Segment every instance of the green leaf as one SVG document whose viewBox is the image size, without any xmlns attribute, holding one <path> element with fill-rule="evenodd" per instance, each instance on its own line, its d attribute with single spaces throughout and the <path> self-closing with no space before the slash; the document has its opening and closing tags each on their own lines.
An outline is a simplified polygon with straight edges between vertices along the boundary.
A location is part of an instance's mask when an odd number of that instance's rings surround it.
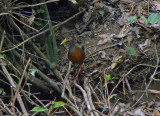
<svg viewBox="0 0 160 116">
<path fill-rule="evenodd" d="M 104 16 L 104 11 L 102 10 L 100 10 L 98 11 L 100 15 Z"/>
<path fill-rule="evenodd" d="M 33 84 L 29 83 L 26 83 L 27 86 L 31 86 Z"/>
<path fill-rule="evenodd" d="M 111 75 L 105 75 L 105 79 L 108 81 L 111 80 Z"/>
<path fill-rule="evenodd" d="M 159 26 L 160 26 L 160 19 L 158 22 Z"/>
<path fill-rule="evenodd" d="M 160 14 L 156 13 L 152 13 L 148 18 L 148 22 L 152 24 L 150 25 L 152 25 L 158 22 L 160 18 Z"/>
<path fill-rule="evenodd" d="M 117 77 L 113 77 L 112 79 L 116 80 L 120 78 Z"/>
<path fill-rule="evenodd" d="M 45 10 L 41 9 L 39 9 L 38 8 L 37 13 L 43 13 L 41 14 L 45 13 Z"/>
<path fill-rule="evenodd" d="M 109 96 L 109 99 L 113 99 L 112 98 L 117 96 L 117 94 L 111 94 L 113 95 Z"/>
<path fill-rule="evenodd" d="M 144 22 L 147 26 L 148 25 L 148 21 L 146 17 L 142 16 L 141 17 L 141 18 Z"/>
<path fill-rule="evenodd" d="M 39 107 L 35 107 L 30 111 L 37 112 L 44 112 L 48 110 L 48 109 L 42 106 L 37 106 Z"/>
<path fill-rule="evenodd" d="M 136 52 L 134 48 L 130 47 L 128 47 L 128 51 L 131 56 L 136 56 Z"/>
<path fill-rule="evenodd" d="M 0 58 L 5 59 L 5 61 L 7 65 L 8 66 L 9 66 L 8 59 L 7 61 L 7 56 L 4 54 L 0 54 Z"/>
<path fill-rule="evenodd" d="M 20 83 L 20 77 L 16 76 L 18 75 L 12 74 L 10 72 L 10 76 L 15 77 L 17 78 Z"/>
<path fill-rule="evenodd" d="M 57 102 L 55 102 L 53 108 L 57 108 L 65 105 L 65 103 L 61 101 Z"/>
<path fill-rule="evenodd" d="M 4 89 L 2 88 L 0 88 L 0 94 L 1 96 L 4 91 Z"/>
<path fill-rule="evenodd" d="M 34 23 L 36 24 L 36 25 L 40 27 L 42 26 L 42 23 L 38 21 Z"/>
<path fill-rule="evenodd" d="M 30 75 L 35 76 L 35 73 L 39 70 L 35 69 L 29 69 L 29 74 L 32 74 Z"/>
<path fill-rule="evenodd" d="M 133 23 L 137 21 L 137 16 L 131 16 L 127 19 L 131 22 L 129 23 Z"/>
</svg>

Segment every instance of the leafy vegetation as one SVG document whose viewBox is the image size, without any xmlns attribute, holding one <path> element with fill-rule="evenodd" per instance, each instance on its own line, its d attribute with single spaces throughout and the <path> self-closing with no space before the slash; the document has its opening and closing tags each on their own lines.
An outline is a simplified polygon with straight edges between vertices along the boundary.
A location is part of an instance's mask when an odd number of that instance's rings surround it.
<svg viewBox="0 0 160 116">
<path fill-rule="evenodd" d="M 140 16 L 140 19 L 143 20 L 146 25 L 151 24 L 151 25 L 158 24 L 160 27 L 160 14 L 158 13 L 154 13 L 150 14 L 151 15 L 147 18 L 144 16 Z M 138 17 L 139 16 L 134 15 L 136 16 L 131 16 L 127 19 L 131 22 L 129 23 L 135 23 L 137 21 Z"/>
</svg>

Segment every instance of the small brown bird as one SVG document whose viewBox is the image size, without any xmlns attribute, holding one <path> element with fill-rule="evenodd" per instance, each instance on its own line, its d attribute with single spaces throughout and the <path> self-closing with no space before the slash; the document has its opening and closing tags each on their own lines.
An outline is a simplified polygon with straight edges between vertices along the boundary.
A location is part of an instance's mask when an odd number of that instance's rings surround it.
<svg viewBox="0 0 160 116">
<path fill-rule="evenodd" d="M 85 58 L 85 54 L 83 50 L 74 44 L 73 40 L 71 38 L 67 38 L 63 40 L 61 44 L 63 44 L 68 41 L 70 42 L 70 45 L 68 53 L 68 57 L 70 61 L 74 64 L 78 64 L 80 67 L 77 75 L 77 77 L 82 70 L 82 67 L 81 66 Z"/>
</svg>

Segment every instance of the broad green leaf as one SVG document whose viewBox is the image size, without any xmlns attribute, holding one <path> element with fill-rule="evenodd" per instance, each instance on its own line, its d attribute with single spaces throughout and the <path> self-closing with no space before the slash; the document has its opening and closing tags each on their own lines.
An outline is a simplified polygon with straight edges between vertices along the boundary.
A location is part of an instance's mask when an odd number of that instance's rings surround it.
<svg viewBox="0 0 160 116">
<path fill-rule="evenodd" d="M 128 51 L 131 56 L 136 56 L 136 52 L 134 48 L 130 47 L 128 47 Z"/>
<path fill-rule="evenodd" d="M 105 75 L 105 79 L 108 81 L 111 80 L 111 75 Z"/>
<path fill-rule="evenodd" d="M 149 23 L 151 20 L 155 15 L 155 13 L 152 13 L 148 18 Z"/>
<path fill-rule="evenodd" d="M 39 107 L 35 107 L 30 111 L 37 112 L 44 112 L 48 110 L 48 109 L 42 106 L 37 106 Z"/>
<path fill-rule="evenodd" d="M 152 25 L 159 21 L 160 15 L 160 14 L 156 13 L 152 13 L 148 18 L 148 22 L 152 24 Z"/>
<path fill-rule="evenodd" d="M 131 16 L 127 19 L 131 22 L 129 23 L 133 23 L 137 21 L 137 16 Z"/>
<path fill-rule="evenodd" d="M 109 99 L 113 99 L 112 98 L 117 96 L 117 94 L 111 94 L 113 95 L 109 96 Z"/>
<path fill-rule="evenodd" d="M 57 102 L 55 102 L 53 108 L 57 108 L 65 105 L 65 103 L 61 101 Z"/>
<path fill-rule="evenodd" d="M 141 17 L 141 18 L 144 22 L 147 26 L 148 25 L 148 21 L 146 17 L 142 16 Z"/>
</svg>

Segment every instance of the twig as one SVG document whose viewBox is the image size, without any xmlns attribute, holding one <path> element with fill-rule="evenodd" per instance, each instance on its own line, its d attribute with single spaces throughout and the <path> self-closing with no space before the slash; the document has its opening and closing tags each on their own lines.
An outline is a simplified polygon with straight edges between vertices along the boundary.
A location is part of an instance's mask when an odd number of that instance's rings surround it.
<svg viewBox="0 0 160 116">
<path fill-rule="evenodd" d="M 110 114 L 113 114 L 113 110 L 114 110 L 119 101 L 119 98 L 115 103 L 113 107 L 111 109 L 109 113 L 109 115 L 110 116 Z"/>
<path fill-rule="evenodd" d="M 69 62 L 69 66 L 67 72 L 67 73 L 63 82 L 63 88 L 61 96 L 63 99 L 63 97 L 65 93 L 66 86 L 68 79 L 71 68 L 71 66 L 72 62 Z"/>
<path fill-rule="evenodd" d="M 28 5 L 23 5 L 16 7 L 11 8 L 13 9 L 18 9 L 23 8 L 34 7 L 42 5 L 49 3 L 56 2 L 60 0 L 50 0 L 48 1 L 36 4 Z"/>
<path fill-rule="evenodd" d="M 118 86 L 124 79 L 126 77 L 135 69 L 140 66 L 144 66 L 153 67 L 153 68 L 157 66 L 155 66 L 147 64 L 139 64 L 135 66 L 128 71 L 127 74 L 126 74 L 121 78 L 117 84 L 112 90 L 110 94 L 111 96 L 114 91 Z"/>
<path fill-rule="evenodd" d="M 0 13 L 0 16 L 4 15 L 8 15 L 9 13 L 2 12 L 4 13 Z"/>
<path fill-rule="evenodd" d="M 8 15 L 10 16 L 14 19 L 20 23 L 33 30 L 37 32 L 38 32 L 40 31 L 26 24 L 15 17 L 11 14 Z"/>
<path fill-rule="evenodd" d="M 125 81 L 129 91 L 129 93 L 132 93 L 132 91 L 131 87 L 127 78 L 125 78 Z"/>
<path fill-rule="evenodd" d="M 88 98 L 89 102 L 90 105 L 92 110 L 96 110 L 95 106 L 93 104 L 91 95 L 91 91 L 89 87 L 88 80 L 88 78 L 84 78 L 84 87 L 87 93 Z M 100 115 L 96 112 L 92 112 L 94 113 L 94 116 L 98 116 Z"/>
<path fill-rule="evenodd" d="M 3 109 L 0 109 L 0 113 L 1 112 L 5 109 L 10 115 L 14 115 L 8 107 L 9 106 L 6 106 L 2 100 L 1 98 L 0 101 L 3 106 Z"/>
<path fill-rule="evenodd" d="M 33 105 L 38 106 L 39 106 L 39 104 L 42 106 L 44 106 L 43 102 L 42 102 L 33 94 L 27 91 L 23 90 L 22 91 L 23 95 L 27 97 L 27 99 L 29 99 L 28 102 Z M 31 96 L 31 94 L 34 99 L 35 97 L 35 100 L 34 101 L 30 99 L 28 96 Z M 38 101 L 40 103 L 35 103 L 35 101 Z M 30 95 L 27 96 L 26 93 Z"/>
<path fill-rule="evenodd" d="M 159 62 L 159 58 L 157 50 L 157 47 L 155 43 L 154 49 L 155 47 L 155 51 L 157 62 L 156 63 L 156 67 L 152 75 L 151 75 L 149 83 L 148 83 L 146 88 L 145 91 L 147 91 L 156 73 L 158 68 Z"/>
<path fill-rule="evenodd" d="M 84 97 L 85 103 L 86 101 L 87 108 L 88 110 L 92 110 L 90 105 L 88 97 L 86 92 L 81 86 L 76 83 L 75 82 L 75 86 L 80 89 Z M 91 115 L 92 116 L 94 116 L 92 112 Z"/>
<path fill-rule="evenodd" d="M 1 40 L 0 45 L 0 53 L 2 51 L 3 43 L 4 43 L 4 39 L 6 35 L 6 33 L 7 32 L 3 31 Z"/>
<path fill-rule="evenodd" d="M 31 60 L 30 57 L 26 65 L 24 70 L 20 81 L 17 89 L 13 100 L 13 105 L 14 105 L 18 94 L 21 87 L 22 82 L 25 76 L 26 71 L 28 67 Z"/>
<path fill-rule="evenodd" d="M 109 116 L 107 115 L 106 115 L 97 110 L 91 110 L 87 112 L 88 116 L 90 116 L 88 115 L 92 112 L 98 112 L 96 113 L 100 114 L 100 116 Z"/>
<path fill-rule="evenodd" d="M 72 116 L 72 115 L 69 111 L 64 105 L 63 108 L 67 111 L 70 116 Z"/>
<path fill-rule="evenodd" d="M 2 56 L 0 60 L 0 62 L 4 65 L 1 65 L 2 69 L 6 76 L 6 77 L 9 81 L 12 87 L 13 86 L 15 89 L 16 87 L 16 86 L 11 76 L 10 76 L 8 71 L 5 66 L 6 65 L 5 62 L 4 63 Z M 24 116 L 28 116 L 28 114 L 23 102 L 23 101 L 19 93 L 18 92 L 17 99 L 18 101 L 23 113 L 24 113 Z"/>
<path fill-rule="evenodd" d="M 156 74 L 158 67 L 159 63 L 159 59 L 157 49 L 156 43 L 154 47 L 157 60 L 155 69 L 152 75 L 151 75 L 149 83 L 148 83 L 146 88 L 145 91 L 146 93 L 153 79 Z M 132 105 L 133 108 L 136 104 L 137 106 L 137 103 L 141 100 L 145 93 L 143 93 L 140 97 L 136 102 L 136 103 Z"/>
<path fill-rule="evenodd" d="M 85 29 L 95 18 L 95 16 L 93 17 L 84 25 L 83 25 L 82 29 L 78 30 L 78 33 L 81 34 Z"/>
<path fill-rule="evenodd" d="M 0 53 L 4 53 L 15 49 L 19 47 L 25 43 L 33 39 L 34 38 L 35 38 L 49 31 L 51 29 L 49 28 L 45 30 L 41 32 L 40 32 L 37 34 L 27 39 L 15 46 L 9 49 L 2 51 L 0 51 Z M 64 21 L 52 27 L 54 28 L 64 24 L 71 20 L 75 17 L 79 15 L 85 11 L 84 9 L 83 11 L 81 11 L 71 17 Z"/>
</svg>

